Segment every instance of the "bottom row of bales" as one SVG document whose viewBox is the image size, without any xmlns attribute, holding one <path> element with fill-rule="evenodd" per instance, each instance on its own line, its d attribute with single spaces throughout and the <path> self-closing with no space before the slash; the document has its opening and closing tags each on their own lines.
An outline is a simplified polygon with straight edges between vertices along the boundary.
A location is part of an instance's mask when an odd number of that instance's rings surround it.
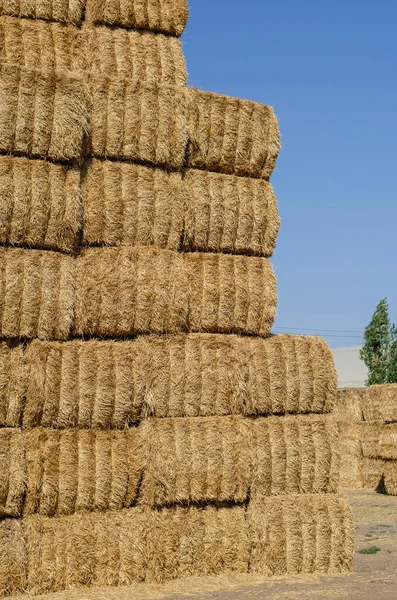
<svg viewBox="0 0 397 600">
<path fill-rule="evenodd" d="M 340 484 L 342 488 L 365 489 L 383 492 L 392 495 L 397 495 L 397 384 L 372 385 L 367 388 L 348 388 L 339 390 L 334 412 L 340 428 L 340 452 L 344 459 L 341 463 Z"/>
<path fill-rule="evenodd" d="M 336 394 L 336 374 L 330 350 L 323 341 L 313 337 L 273 336 L 267 339 L 219 335 L 195 334 L 171 336 L 148 336 L 126 341 L 75 340 L 64 343 L 38 341 L 0 344 L 0 502 L 0 596 L 57 592 L 70 588 L 126 585 L 141 581 L 158 582 L 189 576 L 252 572 L 266 576 L 305 573 L 343 573 L 351 571 L 354 542 L 352 515 L 345 498 L 338 494 L 340 462 L 339 431 L 332 410 Z"/>
</svg>

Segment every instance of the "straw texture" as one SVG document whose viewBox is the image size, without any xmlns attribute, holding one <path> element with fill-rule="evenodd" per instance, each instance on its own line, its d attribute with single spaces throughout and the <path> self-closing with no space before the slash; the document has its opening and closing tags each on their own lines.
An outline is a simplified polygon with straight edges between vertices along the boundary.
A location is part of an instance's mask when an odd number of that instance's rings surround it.
<svg viewBox="0 0 397 600">
<path fill-rule="evenodd" d="M 72 324 L 73 316 L 75 281 L 74 259 L 68 256 L 48 251 L 2 248 L 0 250 L 0 337 L 7 338 L 21 338 L 64 339 L 68 337 Z"/>
<path fill-rule="evenodd" d="M 162 248 L 178 250 L 183 229 L 184 207 L 184 200 L 181 175 L 134 164 L 95 160 L 94 158 L 88 165 L 83 183 L 82 192 L 84 212 L 84 221 L 83 242 L 89 245 L 124 245 L 128 246 L 141 245 L 152 245 Z"/>
<path fill-rule="evenodd" d="M 128 507 L 135 501 L 143 464 L 143 460 L 140 453 L 138 429 L 134 428 L 124 431 L 67 430 L 60 431 L 35 428 L 31 430 L 9 429 L 0 429 L 0 471 L 1 475 L 0 516 L 18 516 L 35 513 L 39 513 L 46 516 L 65 515 L 80 511 L 114 510 Z"/>
<path fill-rule="evenodd" d="M 25 398 L 26 394 L 26 385 L 24 355 L 24 348 L 20 345 L 15 345 L 9 342 L 0 342 L 0 427 L 16 427 L 21 424 Z"/>
<path fill-rule="evenodd" d="M 340 433 L 339 443 L 341 459 L 340 472 L 340 488 L 362 489 L 363 485 L 362 462 L 362 444 L 361 435 L 362 429 L 360 423 L 339 421 Z"/>
<path fill-rule="evenodd" d="M 385 490 L 387 494 L 397 496 L 397 460 L 392 460 L 385 463 L 384 472 L 384 484 Z"/>
<path fill-rule="evenodd" d="M 128 77 L 112 78 L 98 75 L 91 77 L 92 105 L 92 121 L 91 152 L 96 157 L 120 159 L 160 166 L 180 170 L 184 162 L 188 133 L 187 99 L 185 89 L 181 87 L 153 85 L 131 81 Z"/>
<path fill-rule="evenodd" d="M 87 0 L 86 19 L 91 22 L 114 25 L 129 28 L 150 30 L 169 34 L 180 37 L 185 27 L 188 15 L 187 0 L 159 0 L 155 2 L 152 0 L 144 0 L 140 1 L 134 0 L 122 0 L 116 4 L 110 0 Z"/>
<path fill-rule="evenodd" d="M 363 488 L 375 491 L 384 491 L 384 479 L 385 469 L 388 462 L 381 459 L 376 459 L 363 457 L 362 462 Z"/>
<path fill-rule="evenodd" d="M 337 420 L 341 422 L 345 422 L 349 424 L 362 422 L 363 418 L 362 405 L 366 391 L 366 388 L 343 388 L 338 389 L 337 396 L 333 412 Z"/>
<path fill-rule="evenodd" d="M 34 157 L 65 161 L 82 158 L 84 140 L 89 128 L 89 96 L 85 84 L 77 77 L 49 75 L 3 63 L 0 67 L 0 152 L 22 154 Z"/>
<path fill-rule="evenodd" d="M 362 444 L 363 456 L 367 458 L 380 458 L 379 451 L 379 442 L 382 429 L 382 425 L 377 422 L 365 422 L 367 423 L 362 423 L 361 428 Z"/>
<path fill-rule="evenodd" d="M 77 303 L 75 333 L 85 335 L 90 334 L 117 337 L 140 333 L 171 333 L 184 330 L 210 332 L 232 332 L 268 335 L 274 319 L 276 306 L 276 284 L 271 265 L 266 259 L 224 255 L 190 254 L 182 255 L 170 251 L 143 248 L 88 248 L 78 261 Z"/>
<path fill-rule="evenodd" d="M 12 157 L 0 157 L 0 243 L 16 246 L 32 246 L 36 248 L 55 249 L 71 251 L 78 245 L 78 235 L 82 225 L 82 206 L 80 194 L 80 174 L 78 169 L 59 165 L 44 161 Z"/>
<path fill-rule="evenodd" d="M 8 17 L 0 17 L 0 60 L 22 67 L 60 73 L 69 71 L 102 73 L 113 77 L 124 76 L 131 81 L 178 86 L 185 86 L 187 77 L 181 42 L 173 37 L 157 34 L 104 27 L 96 27 L 86 24 L 81 28 L 42 21 L 33 21 Z"/>
<path fill-rule="evenodd" d="M 354 548 L 354 532 L 351 512 L 346 499 L 341 496 L 328 494 L 310 495 L 303 494 L 256 500 L 254 499 L 249 509 L 250 537 L 251 541 L 250 564 L 251 572 L 260 573 L 268 576 L 307 573 L 337 574 L 351 571 Z"/>
<path fill-rule="evenodd" d="M 397 384 L 385 384 L 383 385 L 376 385 L 368 387 L 366 390 L 363 402 L 363 413 L 365 421 L 377 421 L 387 423 L 397 422 Z"/>
<path fill-rule="evenodd" d="M 137 508 L 103 513 L 82 513 L 67 517 L 48 518 L 37 515 L 26 518 L 18 522 L 6 520 L 0 523 L 0 534 L 7 557 L 0 564 L 0 582 L 4 581 L 2 592 L 17 593 L 24 589 L 32 594 L 37 594 L 77 587 L 108 586 L 127 585 L 137 581 L 159 582 L 179 577 L 237 572 L 247 572 L 249 550 L 248 529 L 243 508 L 237 507 L 225 509 L 191 507 L 190 509 L 175 508 L 162 511 L 143 511 Z M 19 552 L 28 559 L 22 560 L 17 556 Z M 15 568 L 10 572 L 7 568 L 10 563 Z"/>
<path fill-rule="evenodd" d="M 193 250 L 250 254 L 269 257 L 273 254 L 280 223 L 276 200 L 271 185 L 266 182 L 254 179 L 214 173 L 192 169 L 188 169 L 184 179 L 186 202 L 186 213 L 183 246 L 184 250 Z"/>
<path fill-rule="evenodd" d="M 10 15 L 16 17 L 23 17 L 31 19 L 37 19 L 49 21 L 53 21 L 63 23 L 72 23 L 76 25 L 80 24 L 82 20 L 85 0 L 51 0 L 47 1 L 39 0 L 1 0 L 0 5 L 0 14 Z"/>
<path fill-rule="evenodd" d="M 27 390 L 23 413 L 23 426 L 102 428 L 122 428 L 135 423 L 148 416 L 160 418 L 237 415 L 266 415 L 292 413 L 330 412 L 335 397 L 336 375 L 331 352 L 321 338 L 281 335 L 264 339 L 233 336 L 191 334 L 172 336 L 145 336 L 133 341 L 74 341 L 63 343 L 34 341 L 29 344 L 24 359 L 27 376 Z M 14 375 L 10 371 L 11 382 L 4 386 L 3 415 L 14 415 L 11 405 L 21 406 L 23 398 L 18 386 L 19 361 Z M 7 347 L 4 362 L 4 373 L 9 373 Z M 19 426 L 19 413 L 18 420 L 7 420 L 7 426 Z M 8 385 L 16 386 L 15 399 L 8 391 Z"/>
<path fill-rule="evenodd" d="M 397 460 L 397 424 L 393 424 L 389 425 L 384 425 L 381 429 L 379 439 L 379 458 L 390 460 Z"/>
<path fill-rule="evenodd" d="M 209 92 L 205 92 L 190 88 L 189 93 L 190 125 L 190 140 L 188 158 L 189 166 L 211 171 L 268 179 L 273 171 L 280 147 L 279 134 L 277 120 L 271 107 L 253 102 Z"/>
</svg>

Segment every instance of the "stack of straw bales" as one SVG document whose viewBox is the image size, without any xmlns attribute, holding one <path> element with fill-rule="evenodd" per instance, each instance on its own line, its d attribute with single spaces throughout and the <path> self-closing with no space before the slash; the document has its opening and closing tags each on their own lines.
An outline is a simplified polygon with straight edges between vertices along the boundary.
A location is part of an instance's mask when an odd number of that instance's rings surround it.
<svg viewBox="0 0 397 600">
<path fill-rule="evenodd" d="M 186 0 L 48 0 L 2 0 L 0 11 L 0 439 L 0 595 L 37 594 L 75 587 L 114 586 L 193 575 L 244 572 L 278 575 L 300 573 L 339 573 L 351 570 L 353 535 L 351 512 L 339 493 L 338 427 L 331 413 L 336 394 L 336 375 L 330 351 L 320 338 L 270 334 L 276 308 L 276 282 L 270 262 L 280 224 L 270 177 L 279 149 L 278 123 L 270 106 L 186 88 L 186 72 L 180 40 L 187 16 Z"/>
<path fill-rule="evenodd" d="M 385 384 L 358 389 L 342 389 L 338 391 L 338 399 L 335 405 L 334 414 L 340 425 L 340 443 L 341 455 L 347 459 L 341 463 L 341 487 L 362 488 L 384 491 L 392 495 L 397 495 L 397 384 Z"/>
</svg>

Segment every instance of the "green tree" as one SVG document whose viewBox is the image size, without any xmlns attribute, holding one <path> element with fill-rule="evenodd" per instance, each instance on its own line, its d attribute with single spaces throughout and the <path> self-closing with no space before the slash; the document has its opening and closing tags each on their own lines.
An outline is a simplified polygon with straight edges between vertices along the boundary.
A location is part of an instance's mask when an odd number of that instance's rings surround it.
<svg viewBox="0 0 397 600">
<path fill-rule="evenodd" d="M 368 378 L 365 384 L 368 386 L 376 384 L 391 383 L 397 382 L 397 330 L 396 326 L 390 323 L 387 299 L 383 298 L 378 304 L 370 322 L 366 328 L 364 334 L 365 343 L 360 352 L 360 357 L 369 369 Z"/>
</svg>

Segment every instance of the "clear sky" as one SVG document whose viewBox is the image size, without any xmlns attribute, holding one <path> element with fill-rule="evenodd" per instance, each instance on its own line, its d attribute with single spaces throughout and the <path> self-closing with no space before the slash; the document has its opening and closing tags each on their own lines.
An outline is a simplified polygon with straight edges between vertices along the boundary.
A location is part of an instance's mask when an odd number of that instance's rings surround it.
<svg viewBox="0 0 397 600">
<path fill-rule="evenodd" d="M 397 319 L 397 0 L 335 0 L 331 2 L 316 0 L 190 0 L 190 18 L 183 40 L 189 75 L 189 85 L 273 105 L 279 119 L 283 147 L 272 180 L 278 200 L 282 224 L 276 252 L 272 260 L 278 280 L 279 295 L 278 314 L 274 330 L 308 333 L 311 329 L 323 334 L 332 346 L 355 346 L 361 343 L 360 336 L 381 297 L 388 297 L 392 321 Z"/>
</svg>

